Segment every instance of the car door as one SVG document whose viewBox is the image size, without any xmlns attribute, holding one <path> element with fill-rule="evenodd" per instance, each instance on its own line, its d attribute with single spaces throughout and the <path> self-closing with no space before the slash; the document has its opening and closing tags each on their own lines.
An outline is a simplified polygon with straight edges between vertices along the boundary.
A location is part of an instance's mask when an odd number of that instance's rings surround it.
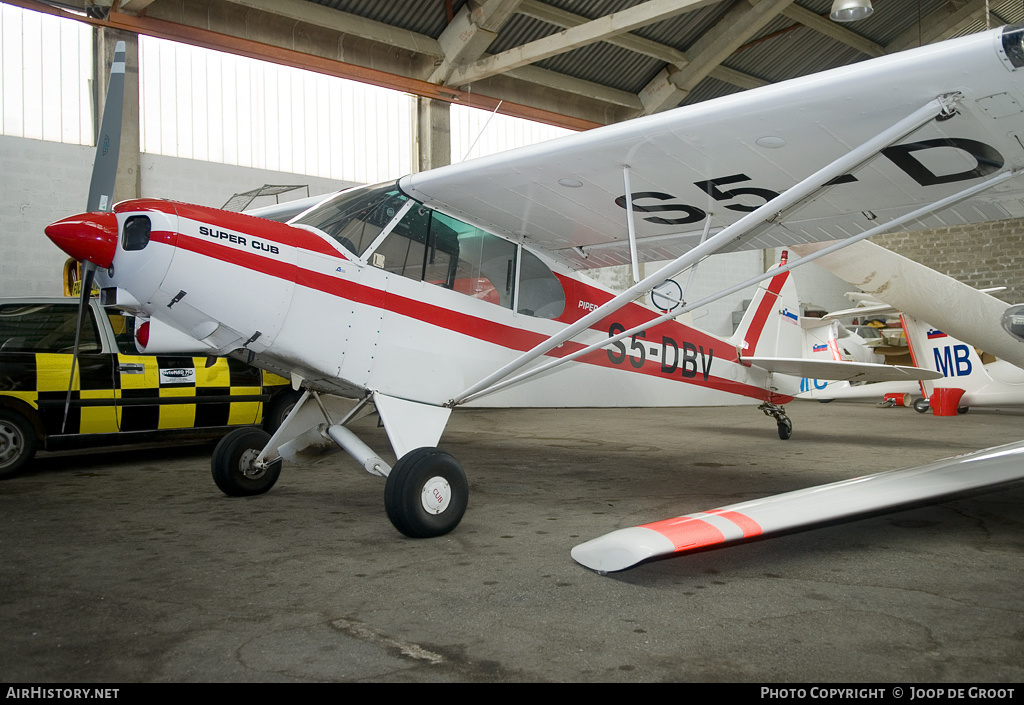
<svg viewBox="0 0 1024 705">
<path fill-rule="evenodd" d="M 77 363 L 73 363 L 78 304 L 70 300 L 66 302 L 17 302 L 0 305 L 0 384 L 4 392 L 35 406 L 47 435 L 116 433 L 117 429 L 114 384 L 114 353 L 106 350 L 91 307 L 87 308 L 82 330 Z M 73 364 L 75 368 L 69 404 L 67 402 Z"/>
<path fill-rule="evenodd" d="M 108 315 L 118 346 L 117 362 L 119 399 L 119 424 L 122 432 L 154 431 L 178 429 L 199 429 L 258 423 L 260 417 L 262 393 L 260 371 L 239 361 L 224 359 L 168 354 L 142 354 L 137 351 L 134 339 L 134 318 L 123 313 L 110 311 Z"/>
</svg>

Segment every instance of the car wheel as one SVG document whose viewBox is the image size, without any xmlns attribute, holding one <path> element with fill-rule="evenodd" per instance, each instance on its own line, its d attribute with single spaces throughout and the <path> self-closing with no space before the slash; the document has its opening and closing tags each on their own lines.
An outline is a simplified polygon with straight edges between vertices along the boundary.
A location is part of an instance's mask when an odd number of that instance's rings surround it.
<svg viewBox="0 0 1024 705">
<path fill-rule="evenodd" d="M 12 409 L 0 408 L 0 479 L 11 477 L 18 473 L 31 461 L 35 454 L 38 446 L 38 440 L 35 434 L 35 430 L 30 421 L 21 413 Z"/>
<path fill-rule="evenodd" d="M 301 398 L 303 393 L 301 390 L 287 390 L 276 394 L 266 403 L 262 423 L 263 428 L 272 435 L 278 430 L 288 415 Z"/>
</svg>

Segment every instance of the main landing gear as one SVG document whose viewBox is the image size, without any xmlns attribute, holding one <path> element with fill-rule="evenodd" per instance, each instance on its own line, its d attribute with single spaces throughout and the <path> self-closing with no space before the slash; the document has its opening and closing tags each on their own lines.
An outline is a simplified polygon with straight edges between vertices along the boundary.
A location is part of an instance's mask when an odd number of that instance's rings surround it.
<svg viewBox="0 0 1024 705">
<path fill-rule="evenodd" d="M 385 510 L 392 524 L 404 535 L 414 538 L 427 538 L 446 534 L 458 526 L 466 510 L 468 502 L 468 482 L 464 471 L 456 459 L 444 450 L 430 446 L 419 447 L 404 453 L 392 468 L 367 446 L 346 426 L 371 399 L 367 396 L 338 423 L 334 423 L 319 394 L 306 392 L 272 436 L 260 428 L 241 428 L 228 433 L 217 446 L 211 459 L 211 471 L 216 486 L 228 496 L 250 496 L 265 493 L 273 487 L 280 474 L 284 459 L 296 460 L 343 448 L 370 473 L 386 478 L 384 497 Z M 308 399 L 314 399 L 316 404 L 306 405 Z"/>
<path fill-rule="evenodd" d="M 468 481 L 460 464 L 449 454 L 441 449 L 424 447 L 411 451 L 400 458 L 388 475 L 385 490 L 385 508 L 390 521 L 401 533 L 414 538 L 424 538 L 442 535 L 449 532 L 457 526 L 466 510 L 468 498 Z"/>
<path fill-rule="evenodd" d="M 792 422 L 785 412 L 784 407 L 767 402 L 761 405 L 759 409 L 776 420 L 777 424 L 779 438 L 783 440 L 788 440 L 791 436 L 793 428 Z"/>
</svg>

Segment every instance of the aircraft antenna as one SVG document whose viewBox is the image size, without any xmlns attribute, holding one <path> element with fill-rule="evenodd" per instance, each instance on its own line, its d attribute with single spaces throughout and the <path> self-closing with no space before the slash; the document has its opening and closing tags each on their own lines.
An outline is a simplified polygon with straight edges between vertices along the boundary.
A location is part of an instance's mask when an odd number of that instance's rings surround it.
<svg viewBox="0 0 1024 705">
<path fill-rule="evenodd" d="M 498 110 L 503 102 L 501 99 L 498 103 L 487 119 L 463 157 L 460 161 L 465 161 L 483 134 L 494 115 Z"/>
</svg>

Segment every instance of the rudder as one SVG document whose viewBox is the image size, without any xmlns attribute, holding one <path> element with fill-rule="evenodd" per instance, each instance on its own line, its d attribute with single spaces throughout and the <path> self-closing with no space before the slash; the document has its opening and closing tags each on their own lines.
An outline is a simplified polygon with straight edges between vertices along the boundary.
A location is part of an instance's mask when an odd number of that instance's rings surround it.
<svg viewBox="0 0 1024 705">
<path fill-rule="evenodd" d="M 767 280 L 761 282 L 737 329 L 730 342 L 736 346 L 742 357 L 762 356 L 799 358 L 803 356 L 803 338 L 800 322 L 800 310 L 797 289 L 789 270 L 779 273 Z M 780 262 L 775 268 L 786 265 L 788 253 L 784 252 Z"/>
</svg>

